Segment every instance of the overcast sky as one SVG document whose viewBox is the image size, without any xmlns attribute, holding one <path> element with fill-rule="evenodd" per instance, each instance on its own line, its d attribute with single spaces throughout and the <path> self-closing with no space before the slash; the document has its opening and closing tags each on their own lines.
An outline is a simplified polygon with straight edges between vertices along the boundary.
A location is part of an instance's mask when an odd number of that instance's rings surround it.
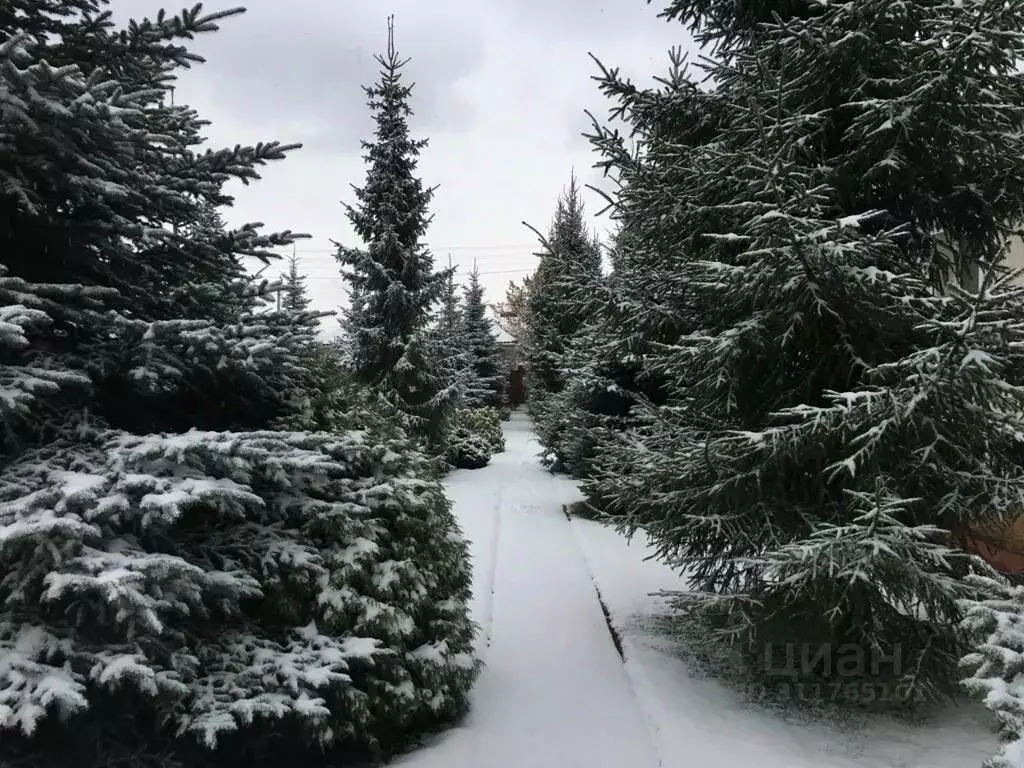
<svg viewBox="0 0 1024 768">
<path fill-rule="evenodd" d="M 590 127 L 585 108 L 603 117 L 609 107 L 591 77 L 597 71 L 587 52 L 643 83 L 665 72 L 670 46 L 693 47 L 685 29 L 657 17 L 662 4 L 631 0 L 251 0 L 246 14 L 223 21 L 221 31 L 198 39 L 193 49 L 208 61 L 182 77 L 175 100 L 193 105 L 212 124 L 207 131 L 213 145 L 275 140 L 304 143 L 302 149 L 266 169 L 263 180 L 250 187 L 231 187 L 237 203 L 226 215 L 230 224 L 262 220 L 269 228 L 311 233 L 296 246 L 317 308 L 334 309 L 345 300 L 329 241 L 357 244 L 339 201 L 352 201 L 351 184 L 361 185 L 366 174 L 358 143 L 373 130 L 361 85 L 376 79 L 375 55 L 386 47 L 386 16 L 395 13 L 395 40 L 399 55 L 412 59 L 404 70 L 414 83 L 412 134 L 430 139 L 419 166 L 425 184 L 438 186 L 428 241 L 438 262 L 446 265 L 449 254 L 463 276 L 477 260 L 490 302 L 502 298 L 507 281 L 527 275 L 535 264 L 535 238 L 520 222 L 524 220 L 546 232 L 557 196 L 574 168 L 583 182 L 600 184 L 600 173 L 591 168 L 596 158 L 581 133 Z M 151 16 L 161 7 L 176 11 L 179 6 L 156 0 L 111 0 L 117 18 Z M 584 199 L 591 215 L 603 207 L 597 194 L 586 190 Z M 237 2 L 205 2 L 207 11 L 236 6 Z M 607 230 L 607 220 L 593 220 L 600 233 Z"/>
</svg>

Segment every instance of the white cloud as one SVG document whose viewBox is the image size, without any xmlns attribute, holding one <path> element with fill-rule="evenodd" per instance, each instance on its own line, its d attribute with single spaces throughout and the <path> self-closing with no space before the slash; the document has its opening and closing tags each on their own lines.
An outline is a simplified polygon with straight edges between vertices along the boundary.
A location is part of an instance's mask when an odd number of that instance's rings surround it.
<svg viewBox="0 0 1024 768">
<path fill-rule="evenodd" d="M 573 167 L 585 183 L 598 178 L 591 168 L 596 158 L 581 133 L 589 128 L 585 108 L 603 118 L 609 106 L 591 78 L 597 71 L 588 51 L 640 81 L 665 72 L 669 46 L 693 46 L 686 31 L 657 17 L 658 7 L 638 0 L 609 0 L 601 4 L 579 0 L 449 0 L 435 4 L 411 0 L 338 3 L 334 0 L 291 0 L 287 4 L 255 3 L 243 19 L 226 19 L 220 32 L 201 39 L 196 48 L 209 62 L 186 74 L 175 95 L 214 122 L 209 131 L 212 144 L 249 143 L 262 140 L 303 141 L 308 146 L 266 169 L 263 180 L 247 188 L 232 188 L 237 200 L 229 222 L 262 221 L 271 229 L 290 229 L 315 235 L 296 246 L 317 308 L 334 310 L 344 299 L 329 241 L 355 242 L 339 201 L 352 199 L 350 184 L 362 184 L 364 172 L 358 141 L 372 130 L 361 86 L 376 74 L 372 57 L 386 43 L 386 16 L 394 12 L 398 53 L 412 58 L 406 70 L 415 87 L 413 134 L 431 138 L 419 165 L 425 184 L 439 186 L 434 203 L 435 218 L 427 237 L 440 264 L 451 257 L 464 274 L 476 258 L 490 301 L 501 299 L 508 280 L 520 278 L 536 265 L 534 236 L 520 223 L 524 219 L 545 232 L 556 200 Z M 144 0 L 120 0 L 118 16 L 151 14 L 159 4 Z M 603 205 L 598 195 L 588 192 L 585 199 L 592 214 Z M 594 220 L 601 232 L 608 222 Z"/>
</svg>

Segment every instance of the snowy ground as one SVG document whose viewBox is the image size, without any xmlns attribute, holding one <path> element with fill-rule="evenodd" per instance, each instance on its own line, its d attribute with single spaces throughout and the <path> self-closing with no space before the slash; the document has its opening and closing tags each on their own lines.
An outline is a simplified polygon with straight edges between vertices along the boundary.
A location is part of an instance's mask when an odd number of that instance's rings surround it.
<svg viewBox="0 0 1024 768">
<path fill-rule="evenodd" d="M 680 588 L 678 577 L 655 561 L 645 561 L 648 551 L 641 540 L 630 544 L 612 530 L 591 521 L 566 519 L 562 507 L 580 498 L 572 481 L 550 475 L 538 465 L 528 419 L 517 413 L 506 427 L 507 451 L 494 457 L 486 469 L 453 473 L 446 485 L 472 547 L 475 573 L 474 616 L 483 628 L 479 649 L 486 666 L 474 691 L 473 710 L 464 723 L 394 764 L 410 768 L 679 768 L 708 765 L 768 768 L 973 768 L 997 749 L 984 714 L 965 707 L 913 728 L 888 719 L 859 720 L 840 727 L 822 720 L 800 721 L 744 701 L 736 690 L 697 673 L 676 643 L 654 629 L 665 608 L 650 592 Z M 619 658 L 594 587 L 599 589 L 621 639 L 626 661 Z"/>
</svg>

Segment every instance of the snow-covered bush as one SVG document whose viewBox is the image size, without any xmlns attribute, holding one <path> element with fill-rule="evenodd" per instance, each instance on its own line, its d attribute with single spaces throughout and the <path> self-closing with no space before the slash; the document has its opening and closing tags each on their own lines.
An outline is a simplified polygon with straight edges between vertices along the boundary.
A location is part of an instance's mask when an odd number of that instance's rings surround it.
<svg viewBox="0 0 1024 768">
<path fill-rule="evenodd" d="M 484 438 L 492 454 L 503 452 L 506 447 L 503 429 L 499 412 L 492 408 L 465 408 L 459 410 L 457 414 L 457 424 L 473 434 Z"/>
<path fill-rule="evenodd" d="M 0 728 L 32 733 L 42 719 L 83 714 L 103 691 L 132 697 L 153 719 L 212 748 L 227 734 L 243 730 L 258 742 L 279 727 L 299 732 L 307 743 L 374 749 L 394 745 L 394 737 L 452 719 L 465 711 L 476 668 L 472 655 L 474 628 L 465 609 L 471 586 L 466 547 L 439 483 L 422 478 L 421 457 L 399 441 L 375 440 L 366 433 L 194 432 L 167 436 L 103 433 L 83 444 L 56 445 L 6 468 L 0 495 L 0 591 L 4 608 L 0 621 Z"/>
<path fill-rule="evenodd" d="M 981 700 L 994 713 L 1006 743 L 1000 752 L 985 763 L 985 768 L 1022 768 L 1024 764 L 1024 586 L 1012 586 L 990 579 L 979 580 L 979 587 L 985 592 L 996 597 L 964 602 L 963 628 L 976 643 L 973 651 L 962 659 L 961 664 L 967 675 L 963 682 L 966 689 Z"/>
<path fill-rule="evenodd" d="M 463 426 L 457 426 L 451 431 L 450 442 L 446 459 L 448 463 L 458 469 L 477 469 L 485 467 L 490 462 L 492 451 L 488 440 L 482 435 L 473 432 Z"/>
<path fill-rule="evenodd" d="M 446 460 L 453 467 L 463 469 L 477 469 L 486 466 L 494 453 L 504 452 L 506 446 L 499 412 L 492 408 L 464 408 L 457 411 L 450 439 Z"/>
<path fill-rule="evenodd" d="M 511 420 L 512 408 L 506 405 L 501 407 L 500 412 L 500 420 L 506 422 Z"/>
</svg>

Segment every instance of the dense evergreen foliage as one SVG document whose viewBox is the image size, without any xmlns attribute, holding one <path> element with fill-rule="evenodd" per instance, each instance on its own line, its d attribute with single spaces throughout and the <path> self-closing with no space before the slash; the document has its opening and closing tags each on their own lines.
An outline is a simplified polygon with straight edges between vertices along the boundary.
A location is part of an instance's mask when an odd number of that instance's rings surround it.
<svg viewBox="0 0 1024 768">
<path fill-rule="evenodd" d="M 498 344 L 493 322 L 487 314 L 487 305 L 484 300 L 483 288 L 480 282 L 478 270 L 475 265 L 465 289 L 462 328 L 463 339 L 469 358 L 471 373 L 465 400 L 466 406 L 470 408 L 500 408 L 503 402 L 504 389 L 508 374 L 507 367 Z"/>
<path fill-rule="evenodd" d="M 1024 292 L 998 272 L 1006 237 L 1024 212 L 1024 87 L 1017 73 L 1024 9 L 1018 4 L 904 2 L 788 3 L 676 0 L 667 12 L 717 49 L 717 60 L 692 77 L 678 56 L 657 87 L 639 88 L 606 70 L 600 83 L 636 142 L 598 124 L 592 139 L 617 186 L 613 212 L 622 229 L 604 321 L 619 329 L 612 359 L 640 365 L 632 377 L 638 424 L 624 433 L 604 431 L 587 490 L 620 519 L 624 531 L 646 530 L 661 557 L 691 574 L 696 593 L 680 597 L 680 607 L 694 611 L 758 654 L 770 643 L 851 644 L 888 657 L 901 646 L 898 676 L 908 689 L 934 694 L 952 684 L 965 637 L 957 631 L 965 601 L 981 596 L 988 582 L 965 578 L 987 568 L 958 547 L 977 524 L 1011 515 L 1024 504 L 1021 439 Z M 980 291 L 961 290 L 952 278 L 975 268 L 982 276 Z"/>
<path fill-rule="evenodd" d="M 526 298 L 526 357 L 529 393 L 528 406 L 547 462 L 558 468 L 561 462 L 557 449 L 569 424 L 560 408 L 558 398 L 571 378 L 567 373 L 572 345 L 585 326 L 594 310 L 601 280 L 601 251 L 598 243 L 586 224 L 583 203 L 577 181 L 574 174 L 567 188 L 559 198 L 548 236 L 542 239 L 539 266 L 531 277 Z"/>
<path fill-rule="evenodd" d="M 288 271 L 282 275 L 282 285 L 280 303 L 280 309 L 290 314 L 305 312 L 309 309 L 311 301 L 309 297 L 306 277 L 299 269 L 299 259 L 294 254 L 288 258 Z"/>
<path fill-rule="evenodd" d="M 361 391 L 346 390 L 328 350 L 315 344 L 318 313 L 275 310 L 273 286 L 249 279 L 242 257 L 269 260 L 296 236 L 225 227 L 217 209 L 232 203 L 223 186 L 231 179 L 257 180 L 259 167 L 296 148 L 273 143 L 216 150 L 201 147 L 204 124 L 194 110 L 165 99 L 177 68 L 200 61 L 185 45 L 236 11 L 203 15 L 200 8 L 115 29 L 100 0 L 57 3 L 16 0 L 0 12 L 0 203 L 6 247 L 0 277 L 0 407 L 5 428 L 0 456 L 0 726 L 4 731 L 0 762 L 22 765 L 276 765 L 297 759 L 339 765 L 354 757 L 387 753 L 464 712 L 474 675 L 468 554 L 433 468 Z"/>
</svg>

